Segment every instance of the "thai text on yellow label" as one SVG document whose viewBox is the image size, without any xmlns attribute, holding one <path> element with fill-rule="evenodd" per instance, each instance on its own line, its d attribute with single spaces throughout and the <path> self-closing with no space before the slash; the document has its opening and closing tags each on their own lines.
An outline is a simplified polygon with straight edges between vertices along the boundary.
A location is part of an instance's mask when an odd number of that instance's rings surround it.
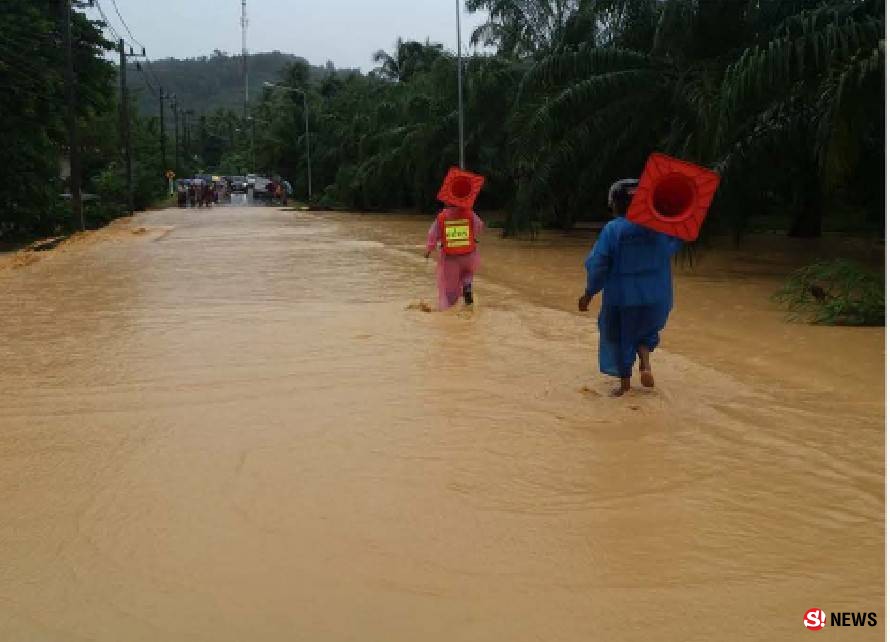
<svg viewBox="0 0 890 642">
<path fill-rule="evenodd" d="M 445 238 L 446 242 L 449 247 L 467 247 L 470 243 L 470 222 L 464 218 L 445 222 Z"/>
</svg>

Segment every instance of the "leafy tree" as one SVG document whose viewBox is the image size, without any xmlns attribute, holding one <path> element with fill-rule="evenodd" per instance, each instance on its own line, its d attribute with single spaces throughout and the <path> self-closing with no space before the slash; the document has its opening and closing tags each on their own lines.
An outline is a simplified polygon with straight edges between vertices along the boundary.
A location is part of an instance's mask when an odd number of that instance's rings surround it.
<svg viewBox="0 0 890 642">
<path fill-rule="evenodd" d="M 0 0 L 0 114 L 0 130 L 6 149 L 5 161 L 0 169 L 0 235 L 11 234 L 52 233 L 59 225 L 68 223 L 68 217 L 58 197 L 64 187 L 59 177 L 61 161 L 66 157 L 68 138 L 65 126 L 64 59 L 61 31 L 64 3 L 54 0 L 37 0 L 25 3 L 8 0 Z M 98 26 L 76 11 L 72 21 L 72 39 L 75 71 L 79 97 L 77 123 L 80 130 L 88 130 L 99 114 L 110 107 L 112 68 L 102 55 L 111 45 L 104 39 Z"/>
<path fill-rule="evenodd" d="M 884 218 L 878 206 L 884 190 L 879 176 L 883 174 L 884 9 L 882 2 L 839 2 L 817 3 L 781 20 L 764 41 L 748 47 L 728 69 L 721 87 L 713 157 L 719 159 L 718 167 L 732 175 L 757 172 L 757 165 L 768 158 L 789 168 L 779 182 L 770 184 L 794 209 L 790 232 L 793 236 L 818 236 L 822 229 L 824 206 L 831 191 L 845 186 L 858 175 L 872 177 L 871 184 L 859 182 L 874 217 Z"/>
<path fill-rule="evenodd" d="M 597 35 L 578 43 L 563 43 L 537 60 L 526 75 L 514 115 L 519 142 L 513 164 L 536 176 L 523 195 L 526 214 L 569 225 L 592 205 L 584 192 L 600 195 L 614 178 L 637 175 L 648 152 L 659 149 L 719 168 L 725 177 L 716 212 L 739 235 L 753 206 L 776 205 L 792 211 L 789 231 L 797 236 L 819 234 L 826 187 L 837 188 L 883 165 L 876 150 L 883 147 L 882 93 L 884 3 L 768 0 L 744 4 L 731 0 L 667 0 L 657 3 L 646 0 L 615 0 L 611 2 L 590 2 L 579 8 L 598 29 Z M 880 218 L 875 191 L 868 199 L 875 218 Z M 750 196 L 753 185 L 769 195 L 757 201 Z M 781 175 L 766 169 L 778 161 L 787 171 Z"/>
<path fill-rule="evenodd" d="M 475 29 L 471 37 L 471 43 L 496 47 L 500 54 L 512 58 L 534 57 L 549 50 L 556 45 L 565 34 L 566 30 L 582 8 L 584 3 L 579 0 L 467 0 L 466 5 L 470 11 L 487 11 L 488 20 Z"/>
<path fill-rule="evenodd" d="M 382 50 L 378 50 L 373 57 L 374 62 L 380 65 L 375 73 L 382 78 L 393 81 L 406 82 L 419 73 L 429 72 L 443 53 L 443 47 L 439 44 L 433 44 L 428 40 L 424 43 L 413 41 L 404 41 L 400 37 L 397 41 L 394 53 L 390 54 Z"/>
<path fill-rule="evenodd" d="M 741 235 L 753 226 L 766 224 L 798 236 L 818 235 L 829 219 L 883 230 L 884 3 L 877 0 L 466 0 L 467 9 L 487 12 L 487 20 L 471 37 L 492 50 L 465 59 L 466 158 L 470 167 L 489 177 L 479 207 L 505 211 L 507 234 L 554 224 L 569 229 L 578 219 L 602 216 L 605 189 L 617 178 L 638 175 L 647 156 L 656 149 L 716 168 L 724 177 L 708 226 Z M 246 121 L 240 109 L 240 59 L 217 52 L 211 57 L 185 61 L 156 61 L 152 67 L 171 91 L 201 93 L 192 152 L 183 170 L 233 174 L 254 171 L 288 178 L 300 197 L 308 194 L 307 176 L 311 157 L 314 200 L 359 209 L 433 209 L 441 176 L 458 159 L 456 57 L 439 44 L 398 39 L 392 52 L 380 50 L 371 56 L 377 67 L 370 74 L 311 66 L 302 59 L 277 53 L 252 56 L 251 65 L 264 65 Z M 139 144 L 139 167 L 153 166 L 152 120 L 134 126 L 146 140 Z M 97 153 L 89 155 L 90 172 L 103 168 L 115 154 L 96 140 Z M 157 101 L 145 93 L 150 112 L 153 116 Z M 275 82 L 285 89 L 265 89 L 262 81 Z"/>
</svg>

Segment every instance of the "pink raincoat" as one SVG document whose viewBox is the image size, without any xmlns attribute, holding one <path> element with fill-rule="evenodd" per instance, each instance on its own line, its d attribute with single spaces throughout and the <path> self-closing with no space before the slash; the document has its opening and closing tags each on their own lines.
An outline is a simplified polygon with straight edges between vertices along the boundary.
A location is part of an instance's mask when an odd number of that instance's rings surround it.
<svg viewBox="0 0 890 642">
<path fill-rule="evenodd" d="M 437 259 L 438 310 L 446 310 L 453 306 L 461 296 L 463 287 L 472 283 L 474 274 L 479 269 L 480 259 L 478 250 L 464 255 L 446 255 L 440 248 Z M 437 218 L 429 229 L 426 248 L 429 253 L 442 243 L 440 227 Z M 473 212 L 473 234 L 478 239 L 484 229 L 484 222 Z M 446 218 L 453 215 L 466 216 L 458 213 L 457 208 L 446 208 Z"/>
</svg>

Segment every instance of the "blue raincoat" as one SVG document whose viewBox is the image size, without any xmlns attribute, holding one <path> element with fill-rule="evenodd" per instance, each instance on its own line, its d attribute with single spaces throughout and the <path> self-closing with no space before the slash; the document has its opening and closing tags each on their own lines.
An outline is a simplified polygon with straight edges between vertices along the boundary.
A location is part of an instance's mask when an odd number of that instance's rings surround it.
<svg viewBox="0 0 890 642">
<path fill-rule="evenodd" d="M 600 340 L 599 363 L 601 372 L 616 377 L 631 377 L 638 346 L 643 345 L 653 351 L 659 343 L 659 332 L 664 328 L 673 304 L 671 268 L 671 258 L 682 246 L 683 241 L 637 225 L 622 217 L 616 217 L 605 226 L 585 263 L 587 274 L 587 296 L 593 296 L 602 291 L 603 297 L 599 319 Z"/>
</svg>

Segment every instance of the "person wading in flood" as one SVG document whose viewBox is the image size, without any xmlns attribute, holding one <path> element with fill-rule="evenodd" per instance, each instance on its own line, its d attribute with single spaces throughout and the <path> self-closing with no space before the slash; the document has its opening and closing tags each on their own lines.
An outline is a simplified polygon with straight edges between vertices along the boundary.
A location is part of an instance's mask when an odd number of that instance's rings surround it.
<svg viewBox="0 0 890 642">
<path fill-rule="evenodd" d="M 578 301 L 579 310 L 586 313 L 593 297 L 601 291 L 603 295 L 599 320 L 599 364 L 601 372 L 620 379 L 619 386 L 611 392 L 611 396 L 620 397 L 630 389 L 633 366 L 638 356 L 640 360 L 640 376 L 643 387 L 655 386 L 650 356 L 659 343 L 659 334 L 665 326 L 673 304 L 671 258 L 682 246 L 682 240 L 642 227 L 624 218 L 639 182 L 634 179 L 624 179 L 613 184 L 609 191 L 608 202 L 615 218 L 604 227 L 586 261 L 587 285 L 584 295 Z"/>
<path fill-rule="evenodd" d="M 209 183 L 205 183 L 203 189 L 203 193 L 202 195 L 205 207 L 212 207 L 214 200 L 214 194 L 212 185 Z"/>
<path fill-rule="evenodd" d="M 438 310 L 445 310 L 453 306 L 462 294 L 466 305 L 472 305 L 474 301 L 472 286 L 474 275 L 480 264 L 477 242 L 484 229 L 484 223 L 472 208 L 484 182 L 483 177 L 453 168 L 448 175 L 437 198 L 447 206 L 437 216 L 428 233 L 425 257 L 429 258 L 433 250 L 440 245 L 441 249 L 437 266 Z"/>
</svg>

